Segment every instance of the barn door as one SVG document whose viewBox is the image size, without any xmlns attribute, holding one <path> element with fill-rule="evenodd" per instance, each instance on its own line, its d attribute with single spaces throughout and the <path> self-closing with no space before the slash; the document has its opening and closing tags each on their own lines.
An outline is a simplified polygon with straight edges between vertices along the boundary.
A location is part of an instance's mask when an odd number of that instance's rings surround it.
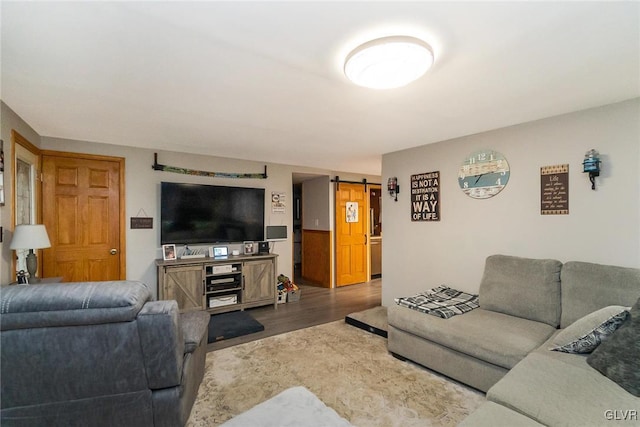
<svg viewBox="0 0 640 427">
<path fill-rule="evenodd" d="M 368 195 L 364 184 L 357 184 L 340 182 L 336 184 L 336 251 L 336 285 L 341 286 L 359 283 L 367 281 L 368 253 Z"/>
</svg>

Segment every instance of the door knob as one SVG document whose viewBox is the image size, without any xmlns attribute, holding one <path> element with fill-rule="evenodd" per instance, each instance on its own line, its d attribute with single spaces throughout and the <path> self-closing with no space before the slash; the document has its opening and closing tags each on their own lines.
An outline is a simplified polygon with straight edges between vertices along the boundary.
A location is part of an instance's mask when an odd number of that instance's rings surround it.
<svg viewBox="0 0 640 427">
<path fill-rule="evenodd" d="M 116 255 L 118 252 L 119 251 L 115 248 L 111 248 L 113 249 L 110 249 L 110 254 L 112 255 Z"/>
</svg>

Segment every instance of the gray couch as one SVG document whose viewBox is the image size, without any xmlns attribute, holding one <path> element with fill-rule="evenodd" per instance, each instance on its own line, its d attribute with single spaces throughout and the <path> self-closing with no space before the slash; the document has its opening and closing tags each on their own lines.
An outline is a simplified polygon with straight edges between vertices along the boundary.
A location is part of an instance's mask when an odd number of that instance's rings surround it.
<svg viewBox="0 0 640 427">
<path fill-rule="evenodd" d="M 1 287 L 0 295 L 1 357 L 1 397 L 0 425 L 9 426 L 181 426 L 186 423 L 204 373 L 209 315 L 203 312 L 179 314 L 176 301 L 152 301 L 149 289 L 141 282 L 119 281 Z"/>
<path fill-rule="evenodd" d="M 560 331 L 582 317 L 603 307 L 612 305 L 633 306 L 640 296 L 640 270 L 572 261 L 564 264 L 555 260 L 528 259 L 494 254 L 487 258 L 479 293 L 480 308 L 446 320 L 393 304 L 388 309 L 389 330 L 388 347 L 390 352 L 416 362 L 487 393 L 487 402 L 462 423 L 467 426 L 602 425 L 607 423 L 606 410 L 637 410 L 640 417 L 640 400 L 585 363 L 587 355 L 569 354 L 549 350 L 549 343 Z"/>
</svg>

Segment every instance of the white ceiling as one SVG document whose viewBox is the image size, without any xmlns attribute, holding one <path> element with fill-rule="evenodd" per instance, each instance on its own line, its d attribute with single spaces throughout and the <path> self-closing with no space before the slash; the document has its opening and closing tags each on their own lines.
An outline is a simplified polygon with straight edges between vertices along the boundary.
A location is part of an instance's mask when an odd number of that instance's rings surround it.
<svg viewBox="0 0 640 427">
<path fill-rule="evenodd" d="M 380 174 L 381 154 L 640 96 L 640 3 L 634 2 L 115 2 L 2 2 L 1 96 L 5 103 L 43 136 L 56 137 L 307 166 L 369 174 Z M 420 36 L 434 47 L 436 62 L 425 77 L 403 88 L 381 92 L 352 85 L 342 73 L 342 58 L 358 44 L 369 39 L 394 34 Z"/>
</svg>

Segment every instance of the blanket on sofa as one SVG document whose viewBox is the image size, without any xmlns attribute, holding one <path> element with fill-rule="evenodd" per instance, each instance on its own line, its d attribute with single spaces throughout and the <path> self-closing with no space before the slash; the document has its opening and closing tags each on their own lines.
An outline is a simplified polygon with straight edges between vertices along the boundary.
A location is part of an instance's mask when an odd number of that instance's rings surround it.
<svg viewBox="0 0 640 427">
<path fill-rule="evenodd" d="M 443 318 L 447 319 L 455 315 L 465 313 L 479 307 L 478 295 L 466 293 L 443 285 L 437 287 L 410 297 L 406 297 L 396 298 L 395 301 L 398 305 Z"/>
</svg>

